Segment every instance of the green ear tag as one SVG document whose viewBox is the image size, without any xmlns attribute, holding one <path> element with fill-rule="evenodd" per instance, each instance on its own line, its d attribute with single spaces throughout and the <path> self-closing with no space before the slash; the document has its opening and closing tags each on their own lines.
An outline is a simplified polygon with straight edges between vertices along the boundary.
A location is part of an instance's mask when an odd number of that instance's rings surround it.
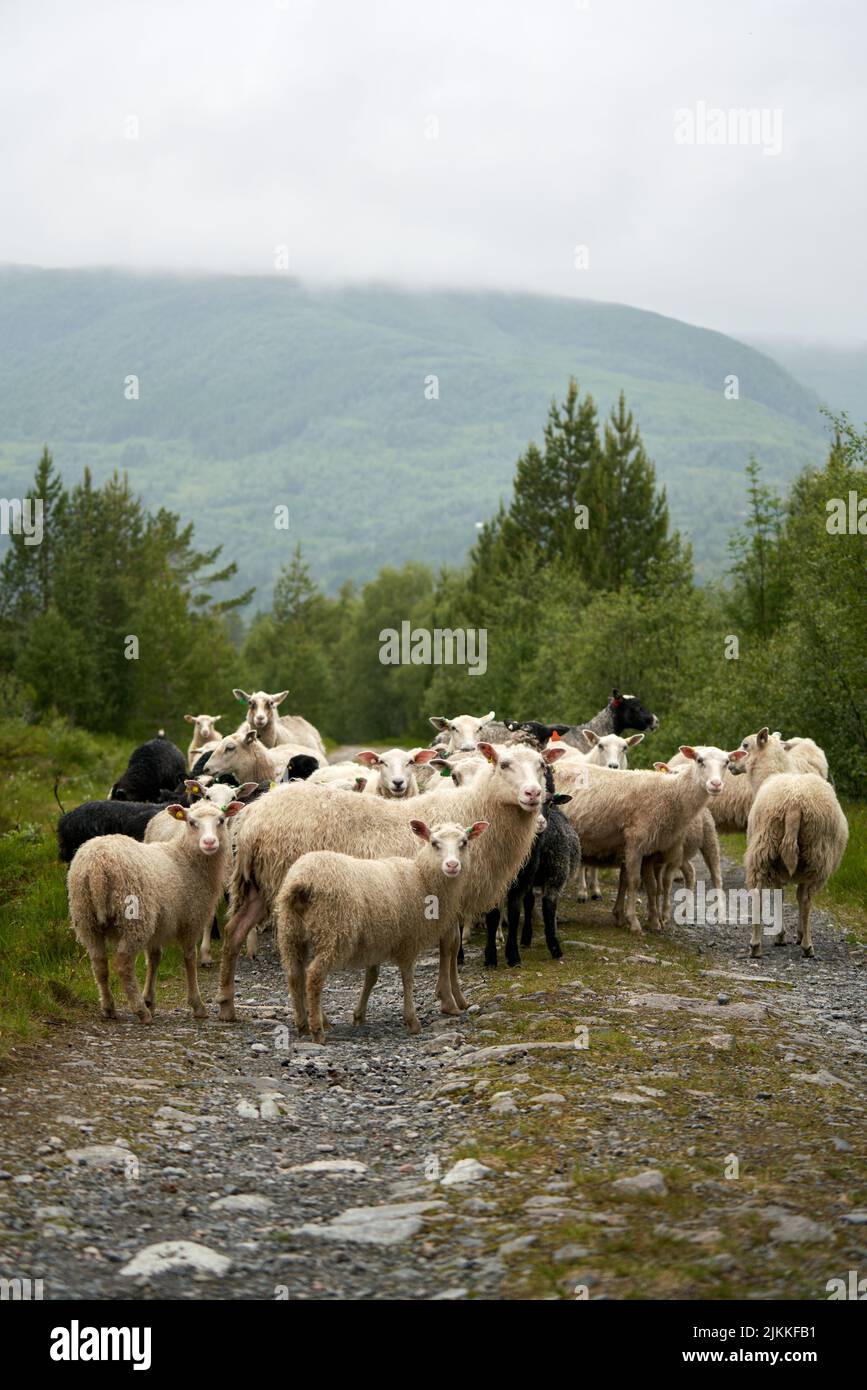
<svg viewBox="0 0 867 1390">
<path fill-rule="evenodd" d="M 442 769 L 439 774 L 443 777 L 450 777 L 452 772 L 448 769 Z"/>
<path fill-rule="evenodd" d="M 236 696 L 237 701 L 243 705 L 247 705 L 248 701 L 242 696 Z"/>
</svg>

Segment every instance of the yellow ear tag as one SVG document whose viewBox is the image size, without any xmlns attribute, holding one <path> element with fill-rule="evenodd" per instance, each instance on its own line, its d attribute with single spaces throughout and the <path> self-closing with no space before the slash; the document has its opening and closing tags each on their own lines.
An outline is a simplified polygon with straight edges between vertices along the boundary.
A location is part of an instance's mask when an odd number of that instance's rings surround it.
<svg viewBox="0 0 867 1390">
<path fill-rule="evenodd" d="M 276 781 L 271 781 L 269 784 L 269 790 L 275 789 L 277 785 Z"/>
<path fill-rule="evenodd" d="M 179 820 L 183 820 L 184 816 L 183 812 L 179 811 L 174 814 L 174 818 Z"/>
</svg>

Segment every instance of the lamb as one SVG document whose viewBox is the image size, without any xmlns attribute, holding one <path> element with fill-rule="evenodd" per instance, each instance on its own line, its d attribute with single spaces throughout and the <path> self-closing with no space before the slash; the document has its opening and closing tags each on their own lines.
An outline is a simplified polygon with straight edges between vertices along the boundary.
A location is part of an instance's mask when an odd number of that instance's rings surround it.
<svg viewBox="0 0 867 1390">
<path fill-rule="evenodd" d="M 429 718 L 429 722 L 440 731 L 432 746 L 447 754 L 458 751 L 474 751 L 477 746 L 481 730 L 496 718 L 493 710 L 484 716 L 478 718 L 468 715 L 459 715 L 452 718 L 433 716 Z M 505 733 L 500 741 L 505 741 Z"/>
<path fill-rule="evenodd" d="M 278 780 L 285 772 L 292 758 L 299 755 L 316 757 L 309 749 L 285 743 L 272 748 L 265 747 L 260 740 L 256 728 L 245 727 L 245 731 L 239 735 L 228 735 L 209 756 L 205 764 L 206 771 L 213 774 L 230 773 L 242 781 Z"/>
<path fill-rule="evenodd" d="M 672 885 L 678 870 L 682 874 L 685 888 L 692 893 L 695 888 L 696 876 L 692 861 L 697 853 L 701 852 L 710 875 L 712 886 L 719 890 L 723 888 L 722 879 L 720 846 L 715 824 L 709 808 L 705 807 L 687 824 L 679 856 L 672 857 L 661 853 L 651 856 L 656 882 L 658 911 L 661 922 L 665 924 L 670 918 Z M 655 770 L 679 775 L 683 768 L 670 768 L 665 762 L 655 762 Z"/>
<path fill-rule="evenodd" d="M 659 726 L 658 717 L 647 710 L 635 695 L 625 694 L 614 688 L 605 707 L 589 720 L 582 724 L 553 726 L 565 743 L 585 753 L 590 751 L 590 745 L 584 735 L 587 728 L 599 735 L 614 734 L 622 735 L 626 728 L 649 732 L 655 731 Z M 506 738 L 508 731 L 505 725 L 489 725 L 481 730 L 479 737 L 491 741 L 497 741 Z M 526 721 L 520 728 L 532 727 L 535 721 Z"/>
<path fill-rule="evenodd" d="M 250 694 L 236 687 L 232 693 L 241 703 L 246 702 L 248 707 L 247 722 L 255 729 L 266 748 L 273 748 L 281 744 L 295 744 L 312 751 L 325 763 L 326 752 L 318 731 L 312 724 L 299 715 L 278 717 L 277 708 L 288 695 L 288 691 L 270 694 L 261 690 Z M 240 728 L 235 733 L 243 732 Z"/>
<path fill-rule="evenodd" d="M 558 789 L 574 793 L 566 814 L 580 837 L 583 859 L 601 865 L 622 864 L 621 881 L 614 910 L 614 921 L 622 926 L 624 916 L 633 934 L 643 932 L 634 907 L 639 876 L 647 889 L 650 927 L 660 930 L 655 875 L 648 857 L 662 851 L 677 863 L 687 824 L 722 790 L 724 774 L 730 765 L 729 755 L 718 748 L 683 746 L 681 750 L 689 764 L 680 776 L 661 776 L 655 772 L 632 771 L 628 775 L 584 763 L 578 768 L 572 759 L 555 777 Z"/>
<path fill-rule="evenodd" d="M 799 922 L 797 941 L 806 957 L 814 957 L 810 919 L 813 898 L 840 865 L 848 842 L 848 824 L 831 784 L 816 772 L 791 771 L 792 752 L 772 737 L 765 726 L 744 746 L 729 755 L 741 775 L 747 774 L 754 795 L 747 826 L 746 885 L 752 891 L 781 888 L 787 883 L 797 883 Z M 762 958 L 762 926 L 759 913 L 753 915 L 750 949 L 752 958 Z M 774 945 L 785 944 L 785 928 L 781 928 Z"/>
<path fill-rule="evenodd" d="M 228 1022 L 234 1018 L 234 966 L 241 944 L 249 932 L 271 911 L 283 878 L 296 860 L 310 849 L 350 850 L 360 860 L 392 855 L 412 856 L 417 839 L 408 824 L 404 805 L 386 799 L 328 790 L 300 782 L 276 790 L 252 806 L 240 825 L 236 841 L 237 855 L 230 888 L 230 919 L 227 924 L 221 962 L 220 1017 Z M 427 823 L 488 821 L 492 827 L 475 856 L 474 870 L 462 893 L 461 912 L 472 921 L 500 899 L 531 848 L 542 797 L 544 766 L 558 760 L 564 750 L 548 750 L 541 754 L 526 747 L 502 748 L 484 743 L 479 747 L 489 764 L 467 789 L 436 788 L 417 797 L 412 806 Z M 454 1014 L 466 1005 L 457 977 L 455 933 L 453 942 L 441 947 L 438 991 L 443 1012 Z"/>
<path fill-rule="evenodd" d="M 594 765 L 606 767 L 612 770 L 626 770 L 628 766 L 628 749 L 638 745 L 645 737 L 644 733 L 638 733 L 626 739 L 614 733 L 599 735 L 589 726 L 581 731 L 589 750 L 585 753 L 570 747 L 570 756 Z M 601 900 L 602 896 L 599 881 L 599 870 L 597 866 L 589 867 L 589 883 L 587 869 L 582 862 L 579 872 L 577 888 L 577 901 L 586 903 L 588 896 L 593 900 Z M 561 766 L 568 767 L 568 761 Z"/>
<path fill-rule="evenodd" d="M 61 816 L 57 825 L 57 834 L 59 857 L 62 862 L 70 863 L 81 846 L 92 838 L 112 835 L 123 835 L 141 841 L 149 821 L 160 814 L 163 808 L 159 803 L 101 800 L 94 800 L 82 804 Z"/>
<path fill-rule="evenodd" d="M 188 1002 L 196 1019 L 208 1016 L 197 985 L 196 942 L 212 919 L 223 885 L 230 853 L 228 823 L 244 806 L 233 801 L 223 810 L 205 799 L 188 808 L 176 805 L 168 809 L 185 823 L 185 833 L 164 844 L 141 844 L 128 837 L 113 835 L 94 838 L 80 848 L 70 867 L 67 881 L 71 924 L 77 938 L 87 949 L 100 997 L 103 1019 L 116 1018 L 116 1010 L 109 986 L 107 950 L 109 940 L 117 941 L 115 964 L 134 1014 L 142 1024 L 153 1021 L 156 976 L 163 945 L 177 938 L 185 958 Z M 140 991 L 134 967 L 138 952 L 147 951 L 148 962 L 144 993 Z"/>
<path fill-rule="evenodd" d="M 521 964 L 516 935 L 522 903 L 525 921 L 520 943 L 527 948 L 532 942 L 532 923 L 535 887 L 542 889 L 542 906 L 545 940 L 552 959 L 561 959 L 563 954 L 557 933 L 557 911 L 562 890 L 580 863 L 580 843 L 577 834 L 558 807 L 570 801 L 571 795 L 556 792 L 552 773 L 549 767 L 546 771 L 546 796 L 541 813 L 542 825 L 537 834 L 530 854 L 508 889 L 506 901 L 507 936 L 505 949 L 508 966 Z M 496 936 L 501 914 L 499 906 L 486 913 L 487 939 L 484 960 L 486 966 L 497 966 Z"/>
<path fill-rule="evenodd" d="M 722 794 L 711 803 L 710 809 L 719 834 L 739 833 L 746 830 L 754 793 L 749 778 L 741 776 L 727 780 Z M 794 738 L 783 741 L 778 731 L 770 735 L 771 740 L 782 745 L 783 750 L 789 754 L 790 761 L 787 770 L 795 772 L 814 772 L 824 778 L 828 777 L 828 763 L 823 750 L 809 738 Z M 668 760 L 669 766 L 674 769 L 683 763 L 683 759 L 677 754 Z M 741 747 L 747 752 L 757 737 L 753 735 L 742 741 Z"/>
<path fill-rule="evenodd" d="M 143 802 L 159 800 L 160 792 L 174 788 L 187 772 L 186 760 L 180 749 L 161 735 L 137 747 L 130 756 L 126 770 L 114 784 L 109 793 L 109 799 L 116 800 Z"/>
<path fill-rule="evenodd" d="M 198 755 L 204 748 L 217 745 L 219 741 L 219 733 L 215 727 L 222 717 L 221 715 L 213 716 L 205 714 L 196 715 L 184 714 L 184 720 L 195 725 L 192 737 L 187 750 L 187 760 L 190 767 L 194 764 Z"/>
<path fill-rule="evenodd" d="M 310 1033 L 314 1042 L 325 1042 L 325 1024 L 321 1007 L 321 993 L 328 974 L 335 969 L 365 969 L 364 987 L 352 1019 L 357 1024 L 364 1023 L 369 996 L 376 982 L 381 964 L 391 960 L 399 966 L 403 984 L 404 1022 L 412 1035 L 421 1031 L 413 1000 L 413 967 L 418 955 L 453 930 L 461 894 L 460 878 L 470 843 L 489 827 L 483 820 L 466 827 L 452 821 L 430 827 L 421 819 L 409 820 L 410 831 L 424 843 L 415 858 L 397 856 L 365 861 L 328 850 L 303 854 L 288 872 L 277 895 L 275 910 L 278 943 L 290 990 L 295 1021 L 299 1034 Z"/>
</svg>

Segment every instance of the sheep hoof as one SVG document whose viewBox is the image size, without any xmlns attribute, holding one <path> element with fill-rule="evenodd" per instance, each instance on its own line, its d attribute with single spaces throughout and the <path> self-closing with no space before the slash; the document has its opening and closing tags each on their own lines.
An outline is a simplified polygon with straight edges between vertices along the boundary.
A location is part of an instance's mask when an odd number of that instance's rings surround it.
<svg viewBox="0 0 867 1390">
<path fill-rule="evenodd" d="M 496 949 L 492 950 L 486 949 L 484 957 L 484 965 L 490 967 L 497 967 L 498 961 Z"/>
<path fill-rule="evenodd" d="M 199 968 L 212 968 L 213 964 L 212 959 L 202 957 L 199 961 Z"/>
<path fill-rule="evenodd" d="M 325 1043 L 325 1029 L 321 1029 L 311 1033 L 311 1040 L 315 1043 L 321 1045 Z"/>
<path fill-rule="evenodd" d="M 786 944 L 786 939 L 785 934 L 781 932 L 774 938 L 772 943 L 774 947 L 780 947 Z"/>
<path fill-rule="evenodd" d="M 417 1017 L 413 1018 L 414 1019 L 405 1020 L 406 1028 L 410 1034 L 415 1035 L 421 1032 L 421 1026 Z"/>
<path fill-rule="evenodd" d="M 153 1017 L 149 1009 L 145 1008 L 136 1012 L 136 1016 L 141 1024 L 145 1025 L 149 1025 L 153 1022 Z"/>
<path fill-rule="evenodd" d="M 756 944 L 750 946 L 750 956 L 754 959 L 762 959 L 762 949 L 761 944 Z"/>
<path fill-rule="evenodd" d="M 203 1006 L 202 1007 L 193 1009 L 193 1017 L 197 1020 L 204 1020 L 209 1017 L 207 1009 Z"/>
<path fill-rule="evenodd" d="M 591 894 L 591 899 L 594 901 L 601 901 L 603 895 L 599 892 L 595 892 Z"/>
<path fill-rule="evenodd" d="M 814 949 L 811 943 L 809 946 L 802 947 L 803 953 L 806 958 L 814 958 Z"/>
<path fill-rule="evenodd" d="M 236 1022 L 236 1017 L 235 1009 L 233 1003 L 220 1003 L 219 1010 L 219 1020 L 223 1022 Z"/>
<path fill-rule="evenodd" d="M 579 892 L 577 895 L 577 901 L 580 903 L 586 903 L 588 900 L 588 896 L 586 892 Z"/>
<path fill-rule="evenodd" d="M 513 967 L 521 965 L 521 957 L 519 952 L 516 950 L 513 952 L 506 952 L 507 963 L 509 967 Z"/>
<path fill-rule="evenodd" d="M 110 1009 L 101 1009 L 101 1018 L 106 1021 L 117 1020 L 117 1013 L 116 1009 L 113 1005 Z"/>
<path fill-rule="evenodd" d="M 562 958 L 563 954 L 562 948 L 559 943 L 555 943 L 549 947 L 550 955 L 553 960 L 559 960 Z"/>
<path fill-rule="evenodd" d="M 449 1003 L 441 1003 L 441 1013 L 450 1016 L 457 1016 L 460 1014 L 460 1010 L 454 1002 Z"/>
</svg>

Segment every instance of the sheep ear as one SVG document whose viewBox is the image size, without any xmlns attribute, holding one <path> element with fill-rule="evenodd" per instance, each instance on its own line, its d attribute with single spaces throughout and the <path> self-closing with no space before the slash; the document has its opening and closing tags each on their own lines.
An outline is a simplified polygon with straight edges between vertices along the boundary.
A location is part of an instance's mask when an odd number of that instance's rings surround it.
<svg viewBox="0 0 867 1390">
<path fill-rule="evenodd" d="M 729 760 L 734 761 L 739 761 L 747 757 L 747 750 L 739 748 L 728 753 Z"/>
<path fill-rule="evenodd" d="M 555 805 L 561 805 L 570 802 L 573 798 L 571 794 L 556 792 L 551 798 L 551 803 Z"/>
<path fill-rule="evenodd" d="M 379 764 L 381 760 L 379 754 L 371 750 L 365 750 L 356 754 L 354 760 L 362 763 L 372 768 Z"/>
<path fill-rule="evenodd" d="M 618 688 L 614 687 L 612 690 L 610 698 L 613 701 L 618 701 L 622 699 L 622 695 Z"/>
<path fill-rule="evenodd" d="M 658 772 L 670 773 L 672 770 L 666 762 L 662 761 L 656 761 L 653 765 L 654 769 Z"/>
<path fill-rule="evenodd" d="M 186 713 L 183 717 L 186 722 L 195 723 L 196 721 L 196 717 Z"/>
<path fill-rule="evenodd" d="M 202 794 L 202 788 L 199 782 L 193 779 L 184 779 L 184 785 L 189 793 L 201 796 Z"/>
<path fill-rule="evenodd" d="M 486 715 L 481 718 L 480 723 L 483 725 L 494 720 L 495 718 L 495 710 L 490 710 L 487 715 Z"/>
<path fill-rule="evenodd" d="M 223 715 L 217 715 L 212 718 L 211 722 L 214 724 L 218 722 L 222 719 Z"/>
<path fill-rule="evenodd" d="M 591 729 L 587 728 L 581 730 L 582 735 L 593 748 L 599 744 L 599 736 Z"/>
<path fill-rule="evenodd" d="M 355 777 L 355 786 L 357 791 L 361 793 L 365 790 L 368 779 L 362 776 Z"/>
<path fill-rule="evenodd" d="M 182 821 L 187 819 L 187 809 L 178 803 L 173 803 L 166 807 L 168 814 L 174 818 Z"/>
<path fill-rule="evenodd" d="M 452 771 L 451 766 L 447 760 L 441 757 L 435 757 L 428 762 L 430 767 L 438 770 L 442 775 L 449 776 Z"/>
<path fill-rule="evenodd" d="M 288 689 L 283 691 L 269 696 L 270 701 L 276 706 L 282 703 L 288 695 L 289 693 Z"/>
<path fill-rule="evenodd" d="M 478 821 L 466 828 L 467 839 L 474 839 L 481 835 L 488 828 L 490 823 L 486 821 Z"/>
<path fill-rule="evenodd" d="M 447 719 L 443 717 L 431 716 L 428 721 L 436 728 L 441 731 L 445 730 L 450 725 Z"/>
<path fill-rule="evenodd" d="M 243 703 L 249 703 L 250 697 L 246 692 L 239 688 L 234 688 L 232 693 L 237 700 Z"/>
<path fill-rule="evenodd" d="M 243 800 L 251 795 L 257 789 L 259 784 L 253 781 L 248 781 L 237 788 L 235 795 L 236 799 Z"/>
<path fill-rule="evenodd" d="M 697 755 L 695 747 L 683 745 L 679 747 L 679 752 L 685 757 L 692 760 L 697 760 Z"/>
<path fill-rule="evenodd" d="M 644 740 L 644 733 L 638 733 L 630 737 L 626 741 L 628 746 L 635 746 Z"/>
<path fill-rule="evenodd" d="M 421 839 L 428 841 L 430 840 L 430 830 L 428 826 L 424 821 L 417 819 L 412 819 L 409 823 L 413 833 Z"/>
<path fill-rule="evenodd" d="M 244 744 L 250 744 L 258 739 L 258 734 L 256 729 L 250 728 L 244 736 Z"/>
<path fill-rule="evenodd" d="M 757 733 L 757 745 L 761 747 L 765 746 L 769 740 L 769 729 L 766 725 Z"/>
<path fill-rule="evenodd" d="M 429 748 L 421 748 L 413 751 L 412 758 L 412 762 L 417 765 L 421 765 L 432 762 L 436 759 L 438 750 Z"/>
<path fill-rule="evenodd" d="M 478 742 L 477 747 L 478 751 L 491 763 L 495 765 L 499 762 L 499 755 L 494 745 L 488 742 Z"/>
<path fill-rule="evenodd" d="M 235 816 L 245 809 L 245 803 L 237 800 L 233 800 L 226 807 L 223 814 L 228 817 L 233 817 Z"/>
<path fill-rule="evenodd" d="M 547 748 L 543 750 L 542 757 L 546 763 L 551 764 L 557 761 L 566 755 L 569 750 L 567 747 L 558 746 L 553 748 Z"/>
</svg>

